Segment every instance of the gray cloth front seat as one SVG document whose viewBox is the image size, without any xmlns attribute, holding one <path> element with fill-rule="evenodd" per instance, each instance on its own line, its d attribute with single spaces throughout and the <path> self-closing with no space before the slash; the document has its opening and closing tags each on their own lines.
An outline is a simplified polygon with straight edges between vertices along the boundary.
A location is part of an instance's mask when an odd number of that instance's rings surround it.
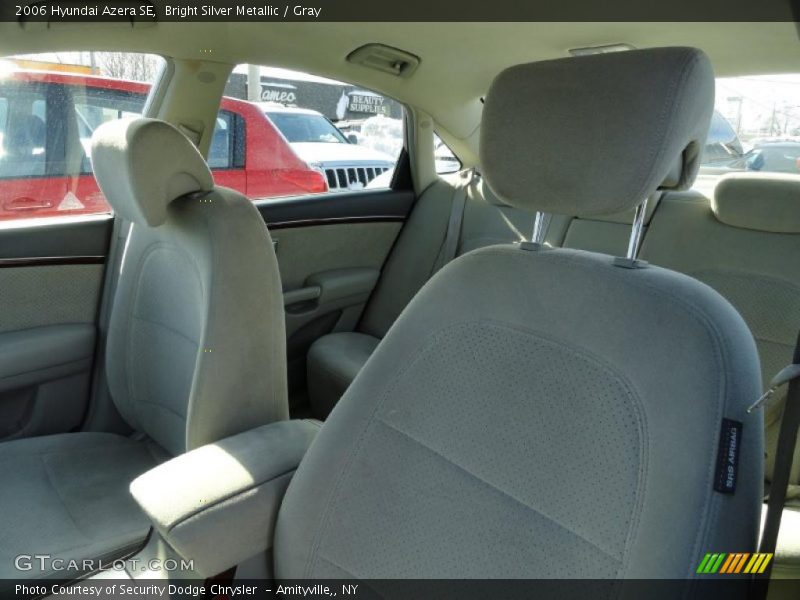
<svg viewBox="0 0 800 600">
<path fill-rule="evenodd" d="M 44 569 L 16 570 L 13 558 L 18 555 L 45 554 L 65 560 L 114 559 L 143 541 L 150 524 L 127 493 L 131 480 L 163 459 L 262 424 L 288 418 L 283 304 L 277 262 L 265 224 L 250 200 L 232 190 L 216 188 L 204 159 L 190 141 L 171 125 L 151 119 L 111 122 L 98 129 L 93 140 L 93 165 L 99 185 L 118 216 L 132 223 L 123 258 L 109 328 L 106 363 L 109 386 L 116 407 L 138 435 L 132 438 L 102 433 L 76 433 L 0 443 L 0 579 L 70 575 L 71 568 L 54 573 L 47 562 Z"/>
<path fill-rule="evenodd" d="M 325 577 L 367 579 L 380 595 L 383 578 L 692 578 L 706 551 L 752 551 L 756 546 L 762 484 L 763 422 L 760 414 L 747 415 L 746 408 L 760 393 L 760 373 L 754 341 L 741 317 L 717 292 L 690 277 L 652 266 L 629 267 L 603 254 L 529 245 L 489 247 L 462 255 L 439 271 L 410 302 L 333 411 L 295 473 L 278 515 L 274 549 L 276 576 L 282 579 Z M 483 174 L 495 193 L 509 204 L 530 210 L 588 216 L 629 210 L 656 191 L 679 160 L 683 187 L 694 178 L 713 107 L 714 77 L 707 57 L 696 49 L 668 48 L 564 59 L 517 66 L 499 74 L 486 97 L 480 143 Z M 717 472 L 718 448 L 724 431 L 735 443 L 739 470 Z M 688 582 L 680 597 L 697 591 Z"/>
</svg>

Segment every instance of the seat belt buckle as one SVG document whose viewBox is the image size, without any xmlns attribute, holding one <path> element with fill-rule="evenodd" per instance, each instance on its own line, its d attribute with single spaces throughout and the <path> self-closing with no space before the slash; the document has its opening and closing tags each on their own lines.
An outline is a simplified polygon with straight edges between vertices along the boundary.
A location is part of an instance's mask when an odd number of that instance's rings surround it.
<svg viewBox="0 0 800 600">
<path fill-rule="evenodd" d="M 791 364 L 783 369 L 771 380 L 769 388 L 747 409 L 747 413 L 751 413 L 755 410 L 763 406 L 774 394 L 779 388 L 795 379 L 800 378 L 800 364 Z"/>
</svg>

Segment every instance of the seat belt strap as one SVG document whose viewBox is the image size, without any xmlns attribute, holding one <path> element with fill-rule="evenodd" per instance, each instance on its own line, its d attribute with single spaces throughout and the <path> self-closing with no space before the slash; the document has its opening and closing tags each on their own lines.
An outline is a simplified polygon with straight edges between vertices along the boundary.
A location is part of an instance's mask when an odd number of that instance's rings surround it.
<svg viewBox="0 0 800 600">
<path fill-rule="evenodd" d="M 476 171 L 473 167 L 465 173 L 466 183 L 455 188 L 452 195 L 450 215 L 443 244 L 434 264 L 431 274 L 431 276 L 455 258 L 457 251 L 460 238 L 464 212 L 469 188 L 474 180 L 476 175 Z"/>
<path fill-rule="evenodd" d="M 777 444 L 774 469 L 771 483 L 764 528 L 759 548 L 759 553 L 774 553 L 776 546 L 791 473 L 792 464 L 800 425 L 800 333 L 798 337 L 793 357 L 793 363 L 782 370 L 773 378 L 767 391 L 748 411 L 749 412 L 763 405 L 766 400 L 770 398 L 779 387 L 788 383 L 788 387 Z M 767 579 L 761 583 L 758 596 L 765 597 L 771 568 L 774 561 L 770 561 L 764 573 L 758 576 Z"/>
</svg>

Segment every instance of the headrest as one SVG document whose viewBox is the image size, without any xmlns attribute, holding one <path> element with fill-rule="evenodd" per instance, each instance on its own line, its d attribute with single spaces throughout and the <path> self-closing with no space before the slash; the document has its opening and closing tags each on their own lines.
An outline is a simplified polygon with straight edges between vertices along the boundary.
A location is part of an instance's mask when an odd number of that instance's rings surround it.
<svg viewBox="0 0 800 600">
<path fill-rule="evenodd" d="M 504 70 L 493 82 L 485 100 L 480 145 L 482 175 L 500 199 L 519 208 L 577 216 L 591 216 L 623 212 L 636 206 L 658 189 L 682 189 L 689 186 L 696 175 L 714 105 L 714 73 L 706 54 L 694 48 L 660 48 L 567 58 L 521 65 Z"/>
<path fill-rule="evenodd" d="M 101 190 L 116 213 L 125 219 L 141 225 L 160 226 L 166 219 L 168 205 L 174 200 L 188 193 L 212 190 L 215 184 L 207 164 L 195 146 L 176 128 L 162 121 L 143 118 L 109 121 L 95 130 L 92 140 L 92 160 L 94 174 Z"/>
<path fill-rule="evenodd" d="M 744 172 L 725 175 L 717 182 L 711 202 L 711 208 L 718 221 L 731 226 L 775 233 L 800 233 L 800 176 L 780 173 L 756 173 Z"/>
</svg>

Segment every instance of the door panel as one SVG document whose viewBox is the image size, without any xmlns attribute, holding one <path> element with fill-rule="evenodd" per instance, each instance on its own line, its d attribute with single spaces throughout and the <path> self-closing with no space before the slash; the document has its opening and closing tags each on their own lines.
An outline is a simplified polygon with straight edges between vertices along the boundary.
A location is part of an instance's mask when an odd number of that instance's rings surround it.
<svg viewBox="0 0 800 600">
<path fill-rule="evenodd" d="M 0 228 L 0 440 L 71 431 L 80 426 L 87 409 L 96 340 L 96 318 L 104 274 L 104 263 L 111 230 L 111 218 L 78 218 L 57 223 L 26 226 L 16 223 Z"/>
<path fill-rule="evenodd" d="M 285 303 L 290 395 L 294 406 L 302 402 L 306 373 L 305 361 L 308 348 L 318 337 L 334 331 L 350 331 L 355 328 L 380 275 L 381 270 L 414 200 L 413 192 L 380 190 L 274 200 L 256 203 L 271 232 L 281 273 Z"/>
</svg>

